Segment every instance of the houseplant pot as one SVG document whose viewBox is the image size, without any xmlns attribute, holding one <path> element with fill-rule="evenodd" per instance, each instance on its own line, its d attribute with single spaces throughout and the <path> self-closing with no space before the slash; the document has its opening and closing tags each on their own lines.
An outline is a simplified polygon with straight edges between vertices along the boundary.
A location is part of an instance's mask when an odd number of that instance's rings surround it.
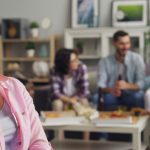
<svg viewBox="0 0 150 150">
<path fill-rule="evenodd" d="M 34 57 L 35 55 L 35 47 L 34 43 L 30 42 L 28 43 L 27 43 L 26 47 L 27 53 L 27 57 Z"/>
<path fill-rule="evenodd" d="M 30 27 L 31 34 L 32 38 L 38 38 L 39 36 L 39 24 L 36 22 L 31 22 Z"/>
</svg>

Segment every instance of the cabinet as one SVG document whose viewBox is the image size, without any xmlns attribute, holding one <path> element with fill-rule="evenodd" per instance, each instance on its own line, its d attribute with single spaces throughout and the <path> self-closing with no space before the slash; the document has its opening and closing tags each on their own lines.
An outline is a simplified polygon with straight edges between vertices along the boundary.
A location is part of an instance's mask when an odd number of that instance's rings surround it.
<svg viewBox="0 0 150 150">
<path fill-rule="evenodd" d="M 105 57 L 110 54 L 114 52 L 114 48 L 112 44 L 112 38 L 114 33 L 118 30 L 124 30 L 129 33 L 129 34 L 131 38 L 132 46 L 131 50 L 136 51 L 134 52 L 140 53 L 144 58 L 144 49 L 145 45 L 144 44 L 145 36 L 145 32 L 149 31 L 148 30 L 148 27 L 134 28 L 128 28 L 130 27 L 123 29 L 125 28 L 103 27 L 102 28 L 98 28 L 78 29 L 66 29 L 65 34 L 65 46 L 68 48 L 74 48 L 72 47 L 79 49 L 79 53 L 80 53 L 79 57 L 84 60 L 86 59 L 91 60 L 92 58 L 92 60 L 100 58 Z"/>
<path fill-rule="evenodd" d="M 49 68 L 53 66 L 54 62 L 55 52 L 55 47 L 56 37 L 54 36 L 52 36 L 46 39 L 0 39 L 0 73 L 3 74 L 11 75 L 11 71 L 7 68 L 9 68 L 8 66 L 12 63 L 18 63 L 21 69 L 21 73 L 27 77 L 30 81 L 35 82 L 48 82 L 48 75 L 44 77 L 37 77 L 33 71 L 33 63 L 36 61 L 42 61 L 47 62 Z M 35 48 L 35 55 L 32 57 L 28 57 L 27 54 L 26 46 L 28 42 L 32 42 L 34 44 Z M 43 55 L 42 56 L 43 50 L 45 54 Z"/>
</svg>

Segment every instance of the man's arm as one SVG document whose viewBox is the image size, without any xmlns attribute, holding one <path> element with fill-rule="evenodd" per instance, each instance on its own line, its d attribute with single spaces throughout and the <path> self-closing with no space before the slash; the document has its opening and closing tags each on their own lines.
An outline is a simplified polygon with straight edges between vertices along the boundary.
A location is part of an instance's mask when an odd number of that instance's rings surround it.
<svg viewBox="0 0 150 150">
<path fill-rule="evenodd" d="M 105 93 L 109 93 L 115 96 L 120 96 L 121 94 L 120 88 L 119 90 L 118 88 L 114 86 L 115 87 L 107 87 L 107 85 L 108 75 L 106 69 L 107 71 L 106 66 L 106 62 L 105 64 L 106 59 L 105 58 L 103 59 L 99 62 L 98 71 L 98 86 L 100 89 L 99 93 L 100 92 Z"/>
<path fill-rule="evenodd" d="M 134 72 L 135 83 L 129 83 L 125 81 L 121 80 L 122 81 L 117 81 L 116 84 L 117 87 L 122 90 L 138 90 L 143 89 L 144 85 L 145 69 L 145 65 L 143 60 L 141 56 L 139 54 L 136 58 L 135 56 L 134 62 L 135 66 L 135 74 Z"/>
<path fill-rule="evenodd" d="M 115 86 L 117 87 L 121 90 L 139 90 L 140 88 L 138 84 L 127 83 L 126 81 L 122 80 L 121 81 L 117 81 Z"/>
<path fill-rule="evenodd" d="M 143 58 L 139 55 L 138 57 L 139 57 L 136 61 L 135 59 L 136 64 L 135 81 L 136 85 L 138 85 L 139 89 L 143 89 L 144 88 L 144 84 L 145 72 L 145 66 Z"/>
<path fill-rule="evenodd" d="M 121 90 L 119 88 L 115 87 L 109 87 L 107 88 L 102 88 L 99 90 L 103 93 L 109 93 L 117 97 L 120 96 L 121 96 Z"/>
</svg>

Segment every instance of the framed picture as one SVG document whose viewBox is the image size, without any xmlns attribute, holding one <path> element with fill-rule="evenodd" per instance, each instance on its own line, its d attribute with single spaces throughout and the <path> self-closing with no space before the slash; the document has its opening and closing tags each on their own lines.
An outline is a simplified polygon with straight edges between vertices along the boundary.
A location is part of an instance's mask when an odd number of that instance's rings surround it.
<svg viewBox="0 0 150 150">
<path fill-rule="evenodd" d="M 97 27 L 98 25 L 98 0 L 72 0 L 72 26 L 73 28 L 80 27 Z"/>
<path fill-rule="evenodd" d="M 147 0 L 126 0 L 124 1 L 117 0 L 113 1 L 112 18 L 112 22 L 113 26 L 120 27 L 126 26 L 124 27 L 130 26 L 134 26 L 132 27 L 139 26 L 146 26 L 147 24 Z"/>
<path fill-rule="evenodd" d="M 13 18 L 9 19 L 2 19 L 1 29 L 2 35 L 3 38 L 6 39 L 15 39 L 24 38 L 28 37 L 28 20 L 26 19 L 16 18 Z"/>
</svg>

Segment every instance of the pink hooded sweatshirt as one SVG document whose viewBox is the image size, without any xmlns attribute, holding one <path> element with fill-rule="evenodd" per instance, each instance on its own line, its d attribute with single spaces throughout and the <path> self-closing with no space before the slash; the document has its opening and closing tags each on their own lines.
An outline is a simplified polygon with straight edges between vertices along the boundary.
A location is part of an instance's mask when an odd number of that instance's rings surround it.
<svg viewBox="0 0 150 150">
<path fill-rule="evenodd" d="M 15 119 L 17 127 L 17 136 L 14 143 L 13 141 L 10 149 L 13 150 L 52 150 L 51 146 L 48 142 L 45 134 L 40 121 L 39 118 L 38 114 L 35 110 L 35 108 L 33 104 L 33 101 L 23 84 L 19 81 L 17 79 L 0 75 L 0 93 L 4 98 L 8 104 L 10 108 L 12 114 Z M 4 131 L 0 130 L 0 150 L 5 150 L 5 143 L 4 139 L 3 132 Z"/>
</svg>

